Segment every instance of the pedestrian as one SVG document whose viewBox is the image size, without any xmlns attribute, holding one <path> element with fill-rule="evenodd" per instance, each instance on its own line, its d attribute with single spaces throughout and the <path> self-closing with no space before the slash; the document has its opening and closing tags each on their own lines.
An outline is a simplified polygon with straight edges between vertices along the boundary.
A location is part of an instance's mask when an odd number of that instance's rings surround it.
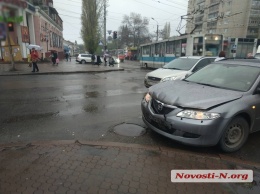
<svg viewBox="0 0 260 194">
<path fill-rule="evenodd" d="M 67 51 L 65 54 L 66 61 L 68 62 L 69 55 Z"/>
<path fill-rule="evenodd" d="M 54 54 L 54 66 L 56 63 L 56 61 L 58 57 L 58 55 L 57 51 L 54 51 L 53 56 Z"/>
<path fill-rule="evenodd" d="M 91 59 L 93 66 L 95 64 L 95 60 L 96 58 L 94 54 L 92 54 Z"/>
<path fill-rule="evenodd" d="M 104 66 L 107 66 L 107 57 L 105 53 L 104 58 L 104 62 L 105 62 Z"/>
<path fill-rule="evenodd" d="M 254 59 L 254 57 L 252 53 L 248 53 L 246 58 L 249 59 Z"/>
<path fill-rule="evenodd" d="M 115 62 L 114 58 L 111 56 L 110 55 L 109 62 L 109 66 L 114 66 Z"/>
<path fill-rule="evenodd" d="M 51 51 L 51 55 L 52 65 L 55 65 L 56 63 L 55 52 L 53 51 Z"/>
<path fill-rule="evenodd" d="M 56 59 L 56 63 L 58 66 L 59 62 L 59 58 Z"/>
<path fill-rule="evenodd" d="M 37 50 L 36 52 L 35 48 L 32 48 L 31 55 L 31 59 L 33 66 L 33 71 L 31 72 L 36 72 L 34 71 L 38 72 L 39 70 L 37 63 L 38 59 L 39 61 L 39 56 Z"/>
<path fill-rule="evenodd" d="M 215 59 L 215 63 L 217 61 L 225 60 L 226 58 L 225 52 L 223 51 L 221 51 L 218 56 L 219 57 Z"/>
<path fill-rule="evenodd" d="M 98 66 L 102 63 L 101 60 L 100 56 L 98 54 L 96 63 Z"/>
</svg>

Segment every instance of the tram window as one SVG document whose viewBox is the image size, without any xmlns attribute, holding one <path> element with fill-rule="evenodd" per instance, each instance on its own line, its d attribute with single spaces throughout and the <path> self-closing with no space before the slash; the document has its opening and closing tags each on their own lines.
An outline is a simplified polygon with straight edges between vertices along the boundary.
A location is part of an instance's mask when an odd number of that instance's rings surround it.
<svg viewBox="0 0 260 194">
<path fill-rule="evenodd" d="M 169 54 L 173 54 L 174 52 L 174 43 L 172 40 L 171 42 L 167 42 L 166 45 L 166 53 Z"/>
</svg>

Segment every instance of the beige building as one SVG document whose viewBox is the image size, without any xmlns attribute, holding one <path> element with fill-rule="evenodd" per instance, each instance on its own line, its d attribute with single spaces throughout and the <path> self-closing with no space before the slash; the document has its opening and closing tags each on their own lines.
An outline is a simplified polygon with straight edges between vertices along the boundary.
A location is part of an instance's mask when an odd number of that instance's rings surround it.
<svg viewBox="0 0 260 194">
<path fill-rule="evenodd" d="M 188 18 L 186 28 L 186 33 L 205 34 L 209 33 L 218 34 L 223 34 L 224 39 L 233 38 L 260 38 L 260 0 L 189 0 L 188 7 Z"/>
</svg>

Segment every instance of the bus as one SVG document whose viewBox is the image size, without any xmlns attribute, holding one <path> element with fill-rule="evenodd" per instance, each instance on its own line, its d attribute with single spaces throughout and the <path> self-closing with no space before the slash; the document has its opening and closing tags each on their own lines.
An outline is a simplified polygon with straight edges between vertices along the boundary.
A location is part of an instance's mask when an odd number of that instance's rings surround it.
<svg viewBox="0 0 260 194">
<path fill-rule="evenodd" d="M 185 56 L 217 56 L 222 49 L 223 36 L 219 34 L 206 34 L 204 35 L 187 35 L 171 37 L 171 38 L 151 43 L 147 44 L 140 45 L 140 62 L 141 66 L 148 68 L 159 68 L 178 57 Z"/>
</svg>

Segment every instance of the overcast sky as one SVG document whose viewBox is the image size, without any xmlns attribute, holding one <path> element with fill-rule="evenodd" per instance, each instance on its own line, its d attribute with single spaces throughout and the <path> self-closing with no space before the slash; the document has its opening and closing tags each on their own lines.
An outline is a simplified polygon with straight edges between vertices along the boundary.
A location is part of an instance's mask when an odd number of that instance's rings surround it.
<svg viewBox="0 0 260 194">
<path fill-rule="evenodd" d="M 188 0 L 109 0 L 107 10 L 107 20 L 106 29 L 108 30 L 117 31 L 122 21 L 123 15 L 130 15 L 131 12 L 137 13 L 144 17 L 149 18 L 149 29 L 150 33 L 156 32 L 157 21 L 160 29 L 164 29 L 163 28 L 166 22 L 170 22 L 171 26 L 171 36 L 177 35 L 176 29 L 180 21 L 180 15 L 186 15 L 187 9 Z M 54 8 L 56 8 L 60 15 L 63 21 L 63 35 L 65 39 L 74 42 L 76 39 L 79 44 L 83 43 L 80 35 L 81 25 L 81 21 L 80 17 L 81 13 L 81 0 L 54 0 Z M 152 20 L 153 17 L 156 21 Z"/>
</svg>

